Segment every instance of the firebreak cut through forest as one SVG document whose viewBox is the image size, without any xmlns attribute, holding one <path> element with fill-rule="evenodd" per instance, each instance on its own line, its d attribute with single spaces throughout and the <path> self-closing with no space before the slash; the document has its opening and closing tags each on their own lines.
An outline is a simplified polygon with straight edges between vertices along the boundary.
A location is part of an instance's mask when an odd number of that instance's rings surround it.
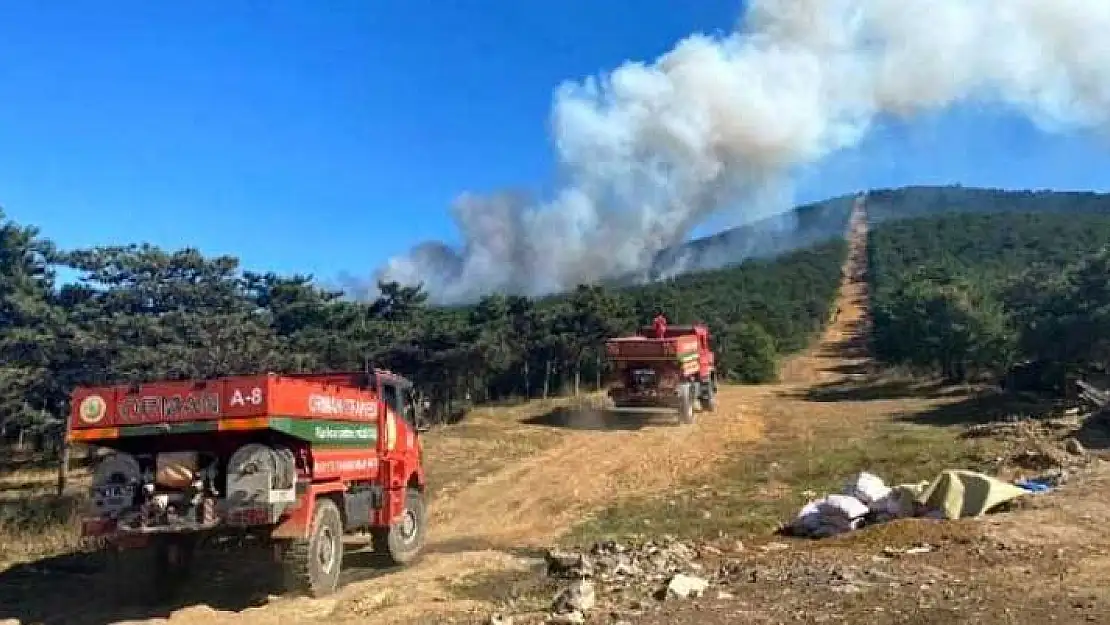
<svg viewBox="0 0 1110 625">
<path fill-rule="evenodd" d="M 0 243 L 0 412 L 6 434 L 65 413 L 67 395 L 75 385 L 272 371 L 361 369 L 367 359 L 411 377 L 433 401 L 433 417 L 443 422 L 460 418 L 471 403 L 593 390 L 601 377 L 599 348 L 604 337 L 630 332 L 662 308 L 674 322 L 706 321 L 714 333 L 721 370 L 730 381 L 753 383 L 773 380 L 780 356 L 802 349 L 829 318 L 846 250 L 843 236 L 849 205 L 842 198 L 803 208 L 793 241 L 780 235 L 774 245 L 753 251 L 759 224 L 721 234 L 747 253 L 765 256 L 733 266 L 635 286 L 580 286 L 573 293 L 536 300 L 496 294 L 468 307 L 432 308 L 420 290 L 386 283 L 378 300 L 358 303 L 316 286 L 309 277 L 242 272 L 234 257 L 207 258 L 192 250 L 170 252 L 144 245 L 59 251 L 30 224 L 4 223 Z M 1044 361 L 1037 382 L 1051 389 L 1071 374 L 1102 366 L 1110 339 L 1110 252 L 1110 197 L 1091 193 L 1011 192 L 945 187 L 923 187 L 870 192 L 867 210 L 875 226 L 869 243 L 875 354 L 880 360 L 958 379 L 998 379 L 1016 363 Z M 62 266 L 79 271 L 78 284 L 56 284 L 54 274 Z M 669 253 L 696 253 L 700 241 Z"/>
</svg>

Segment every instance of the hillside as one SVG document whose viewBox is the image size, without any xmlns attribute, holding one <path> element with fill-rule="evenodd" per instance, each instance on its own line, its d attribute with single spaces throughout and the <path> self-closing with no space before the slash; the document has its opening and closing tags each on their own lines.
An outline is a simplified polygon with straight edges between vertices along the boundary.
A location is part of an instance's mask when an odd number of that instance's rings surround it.
<svg viewBox="0 0 1110 625">
<path fill-rule="evenodd" d="M 651 280 L 677 275 L 690 270 L 717 268 L 749 259 L 769 258 L 840 236 L 847 225 L 854 193 L 801 206 L 789 212 L 688 242 L 660 252 L 645 275 L 634 278 Z M 912 186 L 895 189 L 878 189 L 867 192 L 869 220 L 872 224 L 949 213 L 1081 213 L 1110 214 L 1110 194 L 1087 192 L 1008 190 L 952 186 Z"/>
<path fill-rule="evenodd" d="M 1065 379 L 1073 375 L 1089 375 L 1105 368 L 1110 331 L 1103 312 L 1110 303 L 1106 288 L 1110 237 L 1110 211 L 1096 210 L 1097 203 L 1082 203 L 1076 212 L 1051 211 L 1039 213 L 951 214 L 889 222 L 878 226 L 870 240 L 871 285 L 875 294 L 873 343 L 876 355 L 884 361 L 942 374 L 954 381 L 977 379 L 1000 380 L 1016 363 L 1038 363 L 1035 385 L 1069 392 Z"/>
<path fill-rule="evenodd" d="M 645 277 L 652 280 L 675 276 L 689 271 L 719 268 L 746 260 L 771 258 L 829 240 L 840 237 L 846 228 L 855 196 L 847 195 L 797 207 L 792 211 L 687 242 L 682 245 L 667 249 L 657 254 Z"/>
<path fill-rule="evenodd" d="M 1023 190 L 1010 190 L 977 188 L 956 186 L 912 186 L 895 189 L 876 189 L 868 192 L 869 220 L 876 225 L 886 221 L 950 213 L 1100 213 L 1104 214 L 1110 212 L 1110 194 L 1081 191 Z"/>
</svg>

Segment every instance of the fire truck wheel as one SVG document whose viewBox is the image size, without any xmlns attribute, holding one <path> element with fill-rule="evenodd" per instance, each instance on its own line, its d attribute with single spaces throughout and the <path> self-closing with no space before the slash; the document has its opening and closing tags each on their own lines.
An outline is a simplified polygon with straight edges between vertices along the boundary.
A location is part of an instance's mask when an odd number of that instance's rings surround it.
<svg viewBox="0 0 1110 625">
<path fill-rule="evenodd" d="M 343 527 L 340 512 L 334 501 L 327 497 L 316 499 L 311 529 L 307 539 L 294 541 L 283 551 L 284 568 L 287 589 L 317 598 L 331 594 L 338 586 L 343 556 Z"/>
<path fill-rule="evenodd" d="M 405 508 L 398 520 L 388 528 L 372 529 L 374 555 L 377 560 L 386 566 L 407 565 L 417 557 L 424 545 L 426 532 L 426 507 L 423 495 L 420 491 L 411 488 L 406 491 Z"/>
<path fill-rule="evenodd" d="M 705 394 L 702 403 L 702 409 L 715 414 L 718 404 L 715 385 L 711 382 L 705 385 Z"/>
<path fill-rule="evenodd" d="M 679 416 L 680 421 L 684 424 L 690 424 L 694 422 L 694 393 L 691 384 L 683 384 L 680 401 Z"/>
</svg>

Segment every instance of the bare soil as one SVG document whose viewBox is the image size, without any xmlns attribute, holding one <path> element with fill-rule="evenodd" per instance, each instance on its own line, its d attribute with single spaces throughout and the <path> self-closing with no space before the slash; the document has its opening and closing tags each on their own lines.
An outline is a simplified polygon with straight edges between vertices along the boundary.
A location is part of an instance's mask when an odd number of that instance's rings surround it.
<svg viewBox="0 0 1110 625">
<path fill-rule="evenodd" d="M 961 440 L 959 430 L 985 415 L 968 390 L 879 376 L 866 357 L 865 225 L 862 214 L 854 216 L 850 233 L 851 249 L 836 314 L 814 349 L 784 364 L 780 385 L 722 387 L 716 414 L 700 414 L 694 426 L 678 426 L 670 416 L 616 416 L 589 403 L 532 402 L 515 409 L 480 409 L 462 424 L 428 434 L 425 445 L 433 491 L 429 541 L 425 557 L 407 569 L 382 571 L 364 568 L 362 553 L 349 552 L 344 588 L 323 600 L 274 596 L 262 554 L 214 554 L 202 563 L 195 583 L 172 605 L 121 607 L 110 601 L 94 557 L 78 555 L 43 556 L 65 544 L 72 526 L 10 527 L 0 541 L 0 621 L 104 625 L 111 623 L 238 624 L 479 622 L 506 601 L 505 586 L 534 575 L 535 555 L 550 544 L 619 535 L 678 531 L 702 540 L 745 541 L 746 550 L 726 557 L 743 575 L 700 599 L 633 609 L 617 601 L 591 614 L 592 622 L 664 623 L 801 622 L 902 623 L 995 623 L 1110 622 L 1110 598 L 1102 580 L 1110 565 L 1110 542 L 1099 529 L 1110 510 L 1109 474 L 1097 464 L 1056 492 L 1035 498 L 1036 507 L 958 523 L 903 521 L 820 542 L 772 538 L 773 523 L 786 520 L 799 503 L 860 470 L 875 470 L 891 481 L 929 479 L 936 470 L 959 462 L 970 468 L 1003 467 L 1011 449 L 992 436 Z M 922 542 L 938 547 L 928 554 L 883 557 L 883 550 Z M 64 534 L 53 542 L 35 543 L 52 530 Z M 786 548 L 759 549 L 774 540 Z M 532 592 L 549 592 L 541 583 Z"/>
</svg>

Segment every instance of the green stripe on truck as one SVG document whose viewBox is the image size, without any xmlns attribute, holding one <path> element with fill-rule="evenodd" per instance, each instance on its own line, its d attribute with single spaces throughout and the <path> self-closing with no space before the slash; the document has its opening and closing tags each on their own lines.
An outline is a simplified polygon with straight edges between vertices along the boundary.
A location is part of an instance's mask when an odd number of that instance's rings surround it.
<svg viewBox="0 0 1110 625">
<path fill-rule="evenodd" d="M 378 429 L 376 423 L 357 423 L 338 421 L 281 417 L 272 417 L 267 420 L 268 428 L 323 447 L 364 447 L 376 445 L 378 438 Z M 220 422 L 216 420 L 192 421 L 123 426 L 119 426 L 119 437 L 129 437 L 213 432 L 218 431 Z"/>
<path fill-rule="evenodd" d="M 304 419 L 285 417 L 275 417 L 270 419 L 270 428 L 320 446 L 343 447 L 363 447 L 375 445 L 378 439 L 378 429 L 376 423 L 360 423 Z"/>
</svg>

